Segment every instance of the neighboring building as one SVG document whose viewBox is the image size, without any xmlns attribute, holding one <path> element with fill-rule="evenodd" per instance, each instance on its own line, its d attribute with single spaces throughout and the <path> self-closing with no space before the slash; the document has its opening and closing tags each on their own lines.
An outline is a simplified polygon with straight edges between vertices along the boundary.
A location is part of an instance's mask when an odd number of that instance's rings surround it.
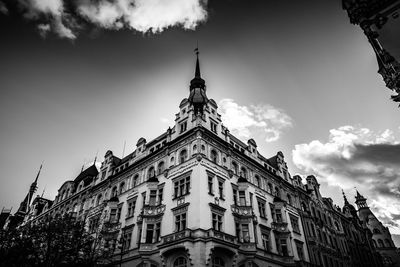
<svg viewBox="0 0 400 267">
<path fill-rule="evenodd" d="M 3 229 L 7 221 L 11 214 L 11 209 L 6 209 L 3 207 L 1 212 L 0 215 L 0 232 Z"/>
<path fill-rule="evenodd" d="M 357 191 L 356 200 L 356 204 L 358 208 L 358 215 L 360 219 L 364 224 L 372 233 L 373 243 L 377 250 L 381 255 L 383 260 L 384 266 L 400 266 L 400 254 L 398 253 L 391 236 L 389 229 L 382 224 L 376 217 L 367 205 L 366 198 Z"/>
<path fill-rule="evenodd" d="M 307 184 L 303 185 L 300 176 L 291 177 L 282 151 L 267 159 L 258 153 L 256 142 L 252 139 L 244 143 L 234 136 L 223 126 L 216 102 L 207 98 L 205 82 L 201 77 L 199 61 L 197 56 L 195 76 L 190 83 L 189 97 L 181 101 L 174 126 L 150 142 L 143 138 L 139 139 L 133 152 L 121 159 L 108 150 L 98 171 L 95 164 L 80 173 L 75 179 L 65 182 L 60 188 L 54 202 L 41 197 L 25 202 L 30 204 L 23 214 L 24 223 L 34 223 L 47 218 L 68 214 L 87 222 L 87 230 L 95 236 L 101 238 L 101 246 L 114 253 L 116 265 L 153 267 L 162 266 L 182 267 L 187 266 L 237 266 L 241 267 L 260 266 L 272 267 L 283 266 L 362 266 L 350 264 L 366 262 L 366 266 L 374 266 L 373 247 L 368 250 L 366 230 L 354 220 L 333 207 L 332 201 L 321 197 L 317 180 L 312 176 L 307 177 Z M 345 229 L 352 229 L 351 234 L 360 237 L 353 244 Z M 367 255 L 368 262 L 355 257 Z"/>
<path fill-rule="evenodd" d="M 301 177 L 297 176 L 293 177 L 296 182 L 298 191 L 301 209 L 301 215 L 303 222 L 309 252 L 310 262 L 315 266 L 361 266 L 368 266 L 375 267 L 380 266 L 381 258 L 377 255 L 373 246 L 371 246 L 372 240 L 369 230 L 362 227 L 358 217 L 352 217 L 352 214 L 347 213 L 345 207 L 343 211 L 337 206 L 335 206 L 330 198 L 324 198 L 320 195 L 318 180 L 311 175 L 306 178 L 306 184 L 303 186 Z"/>
<path fill-rule="evenodd" d="M 390 89 L 396 94 L 391 97 L 396 102 L 400 102 L 400 37 L 400 21 L 399 17 L 400 7 L 400 0 L 342 0 L 342 6 L 347 12 L 351 23 L 360 26 L 371 45 L 376 55 L 379 68 L 377 73 L 381 74 L 386 85 Z"/>
</svg>

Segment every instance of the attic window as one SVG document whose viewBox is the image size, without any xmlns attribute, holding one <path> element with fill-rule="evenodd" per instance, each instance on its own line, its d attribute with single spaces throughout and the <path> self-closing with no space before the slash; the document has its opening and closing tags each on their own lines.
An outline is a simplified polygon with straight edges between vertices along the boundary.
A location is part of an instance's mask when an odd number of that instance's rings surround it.
<svg viewBox="0 0 400 267">
<path fill-rule="evenodd" d="M 181 123 L 180 126 L 180 133 L 185 132 L 187 129 L 187 121 L 185 121 Z"/>
<path fill-rule="evenodd" d="M 214 114 L 215 114 L 215 110 L 213 109 L 211 109 L 211 113 Z"/>
<path fill-rule="evenodd" d="M 186 109 L 184 109 L 186 108 L 182 109 L 182 114 L 185 114 L 186 113 Z"/>
</svg>

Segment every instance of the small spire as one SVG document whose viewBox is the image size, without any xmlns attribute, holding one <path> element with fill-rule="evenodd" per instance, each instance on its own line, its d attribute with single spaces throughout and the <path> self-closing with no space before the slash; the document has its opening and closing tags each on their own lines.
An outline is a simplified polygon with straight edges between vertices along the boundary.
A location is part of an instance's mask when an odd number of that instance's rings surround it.
<svg viewBox="0 0 400 267">
<path fill-rule="evenodd" d="M 349 204 L 349 203 L 346 196 L 344 191 L 343 190 L 342 188 L 342 192 L 344 199 L 344 201 L 345 205 Z"/>
</svg>

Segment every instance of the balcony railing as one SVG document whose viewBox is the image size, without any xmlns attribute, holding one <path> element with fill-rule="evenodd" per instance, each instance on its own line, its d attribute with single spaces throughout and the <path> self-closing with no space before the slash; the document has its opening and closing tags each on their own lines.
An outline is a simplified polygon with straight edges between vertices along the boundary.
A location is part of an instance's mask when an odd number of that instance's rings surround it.
<svg viewBox="0 0 400 267">
<path fill-rule="evenodd" d="M 185 230 L 168 235 L 161 238 L 163 244 L 169 243 L 181 240 L 186 238 L 191 237 L 191 230 L 189 229 L 185 229 Z"/>
<path fill-rule="evenodd" d="M 230 235 L 226 233 L 222 232 L 212 229 L 210 229 L 207 234 L 209 238 L 210 237 L 211 237 L 228 242 L 234 244 L 238 243 L 237 242 L 237 237 Z"/>
<path fill-rule="evenodd" d="M 288 224 L 287 222 L 272 222 L 271 225 L 272 229 L 279 232 L 289 232 L 288 227 L 287 228 Z"/>
<path fill-rule="evenodd" d="M 105 240 L 112 240 L 117 238 L 120 230 L 121 228 L 121 223 L 116 219 L 112 219 L 104 222 L 102 227 L 101 232 L 102 235 Z"/>
<path fill-rule="evenodd" d="M 163 204 L 159 205 L 146 205 L 143 207 L 143 211 L 142 215 L 143 217 L 154 216 L 158 216 L 163 214 L 165 210 L 166 206 Z"/>
<path fill-rule="evenodd" d="M 251 206 L 241 206 L 233 204 L 232 206 L 231 204 L 231 210 L 234 215 L 236 215 L 244 217 L 252 217 L 253 215 L 253 211 Z"/>
</svg>

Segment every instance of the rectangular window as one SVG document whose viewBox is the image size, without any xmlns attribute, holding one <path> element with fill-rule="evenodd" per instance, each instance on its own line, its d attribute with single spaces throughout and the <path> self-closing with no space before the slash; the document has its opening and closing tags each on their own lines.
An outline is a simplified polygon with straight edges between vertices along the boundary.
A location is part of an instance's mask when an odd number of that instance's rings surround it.
<svg viewBox="0 0 400 267">
<path fill-rule="evenodd" d="M 242 232 L 243 242 L 247 243 L 250 242 L 250 238 L 249 225 L 247 224 L 242 224 Z"/>
<path fill-rule="evenodd" d="M 212 195 L 213 195 L 213 178 L 214 177 L 210 176 L 208 178 L 208 193 Z"/>
<path fill-rule="evenodd" d="M 147 224 L 146 237 L 146 239 L 145 243 L 153 243 L 154 228 L 154 224 Z"/>
<path fill-rule="evenodd" d="M 133 217 L 134 215 L 135 208 L 136 202 L 136 198 L 128 200 L 127 204 L 128 206 L 127 214 L 127 218 Z"/>
<path fill-rule="evenodd" d="M 236 236 L 238 239 L 239 241 L 240 239 L 240 232 L 241 234 L 240 224 L 239 223 L 235 223 L 235 230 Z"/>
<path fill-rule="evenodd" d="M 190 186 L 190 177 L 186 177 L 175 181 L 174 184 L 174 196 L 175 198 L 189 194 Z"/>
<path fill-rule="evenodd" d="M 160 187 L 158 190 L 158 204 L 160 204 L 161 206 L 163 199 L 163 187 Z"/>
<path fill-rule="evenodd" d="M 283 222 L 282 219 L 282 214 L 280 209 L 277 209 L 275 210 L 276 222 L 280 223 Z"/>
<path fill-rule="evenodd" d="M 297 233 L 300 233 L 299 222 L 298 218 L 294 216 L 291 216 L 290 214 L 290 219 L 293 231 Z"/>
<path fill-rule="evenodd" d="M 239 205 L 242 206 L 246 206 L 245 191 L 239 191 Z"/>
<path fill-rule="evenodd" d="M 260 217 L 265 218 L 266 218 L 266 213 L 265 202 L 260 200 L 257 200 L 258 204 L 258 206 Z"/>
<path fill-rule="evenodd" d="M 302 244 L 298 243 L 296 243 L 296 248 L 299 259 L 302 260 L 304 259 L 303 246 Z"/>
<path fill-rule="evenodd" d="M 222 180 L 218 180 L 218 187 L 219 195 L 220 199 L 224 199 L 224 181 Z"/>
<path fill-rule="evenodd" d="M 156 205 L 157 195 L 157 190 L 150 190 L 149 200 L 149 204 L 150 206 L 154 206 Z"/>
<path fill-rule="evenodd" d="M 124 251 L 129 250 L 131 242 L 132 232 L 133 227 L 128 229 L 124 230 L 122 237 L 122 250 Z"/>
<path fill-rule="evenodd" d="M 222 224 L 223 216 L 219 214 L 215 213 L 212 213 L 212 227 L 213 229 L 218 231 L 222 231 Z"/>
<path fill-rule="evenodd" d="M 116 220 L 119 221 L 121 217 L 122 211 L 122 209 L 123 203 L 122 203 L 118 205 L 117 209 Z"/>
<path fill-rule="evenodd" d="M 235 205 L 237 205 L 238 193 L 237 189 L 233 188 L 233 200 Z"/>
<path fill-rule="evenodd" d="M 114 208 L 110 210 L 110 216 L 109 218 L 110 222 L 113 222 L 117 220 L 117 210 L 118 209 Z"/>
<path fill-rule="evenodd" d="M 269 251 L 270 250 L 269 243 L 269 233 L 263 232 L 262 231 L 261 237 L 263 246 L 266 251 Z"/>
<path fill-rule="evenodd" d="M 281 252 L 283 256 L 288 256 L 287 240 L 285 239 L 280 239 L 280 244 Z"/>
<path fill-rule="evenodd" d="M 161 224 L 159 221 L 157 224 L 156 222 L 155 229 L 155 240 L 153 241 L 158 242 L 160 240 L 161 232 Z"/>
<path fill-rule="evenodd" d="M 182 213 L 175 216 L 175 232 L 178 232 L 183 230 L 186 229 L 186 213 Z"/>
</svg>

